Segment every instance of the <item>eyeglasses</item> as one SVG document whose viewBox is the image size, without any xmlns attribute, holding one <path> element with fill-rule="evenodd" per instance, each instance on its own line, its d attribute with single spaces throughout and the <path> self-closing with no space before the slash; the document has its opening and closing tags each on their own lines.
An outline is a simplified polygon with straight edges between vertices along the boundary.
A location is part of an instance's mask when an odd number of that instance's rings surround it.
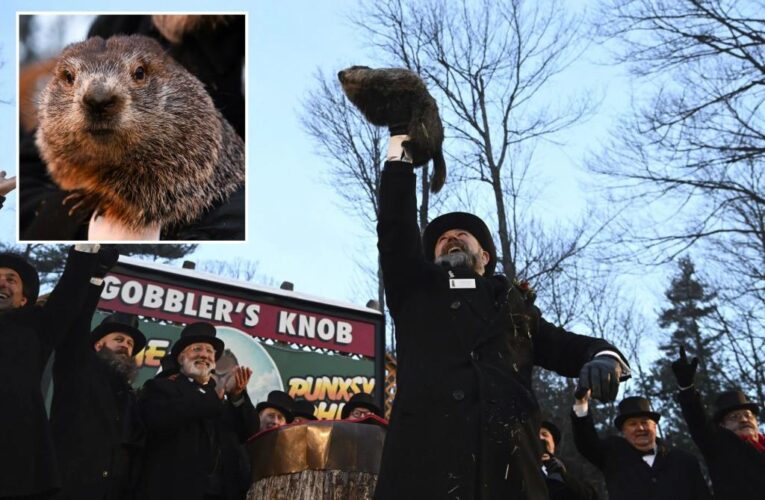
<svg viewBox="0 0 765 500">
<path fill-rule="evenodd" d="M 748 410 L 744 410 L 732 412 L 726 415 L 723 420 L 727 422 L 735 422 L 741 420 L 743 417 L 747 420 L 755 420 L 755 416 L 752 411 L 747 409 Z"/>
<path fill-rule="evenodd" d="M 363 418 L 371 414 L 372 413 L 371 411 L 364 408 L 356 408 L 351 411 L 350 416 L 351 417 L 357 419 Z"/>
</svg>

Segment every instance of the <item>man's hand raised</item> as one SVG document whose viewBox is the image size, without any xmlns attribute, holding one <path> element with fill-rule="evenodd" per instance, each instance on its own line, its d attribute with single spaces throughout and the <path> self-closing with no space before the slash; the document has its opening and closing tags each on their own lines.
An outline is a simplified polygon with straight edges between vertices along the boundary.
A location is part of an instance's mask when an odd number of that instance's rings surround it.
<svg viewBox="0 0 765 500">
<path fill-rule="evenodd" d="M 679 358 L 671 364 L 672 369 L 678 384 L 681 389 L 686 389 L 693 386 L 696 373 L 699 361 L 697 357 L 694 357 L 689 363 L 687 358 L 684 346 L 681 345 L 679 349 Z"/>
</svg>

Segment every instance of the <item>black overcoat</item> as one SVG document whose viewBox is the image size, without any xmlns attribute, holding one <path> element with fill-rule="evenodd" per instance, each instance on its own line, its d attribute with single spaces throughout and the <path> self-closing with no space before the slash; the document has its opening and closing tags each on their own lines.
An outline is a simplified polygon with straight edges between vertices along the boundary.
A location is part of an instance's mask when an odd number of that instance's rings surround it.
<svg viewBox="0 0 765 500">
<path fill-rule="evenodd" d="M 707 485 L 704 479 L 697 458 L 688 452 L 678 449 L 670 449 L 657 439 L 657 452 L 653 466 L 649 466 L 643 459 L 641 453 L 622 437 L 612 436 L 602 439 L 597 435 L 591 414 L 578 418 L 572 411 L 572 429 L 577 450 L 604 473 L 609 498 L 619 500 L 703 500 L 711 498 Z"/>
<path fill-rule="evenodd" d="M 577 376 L 582 366 L 599 351 L 616 348 L 602 340 L 572 334 L 539 318 L 534 338 L 514 334 L 505 297 L 508 289 L 507 280 L 499 276 L 484 278 L 468 270 L 447 268 L 425 261 L 417 220 L 414 173 L 408 163 L 388 162 L 381 177 L 378 242 L 387 302 L 394 322 L 397 342 L 397 391 L 384 449 L 375 499 L 417 498 L 547 499 L 548 495 L 541 469 L 541 448 L 538 437 L 540 420 L 538 406 L 531 389 L 532 367 L 541 366 L 569 377 Z M 449 289 L 449 278 L 475 279 L 474 289 Z"/>
<path fill-rule="evenodd" d="M 241 494 L 237 480 L 239 468 L 238 457 L 234 457 L 220 446 L 223 433 L 233 432 L 241 443 L 257 432 L 259 423 L 252 404 L 245 390 L 243 404 L 236 406 L 228 400 L 222 402 L 216 395 L 212 381 L 203 387 L 181 374 L 176 374 L 166 378 L 155 378 L 146 382 L 139 397 L 139 409 L 147 430 L 139 486 L 136 499 L 147 500 L 177 498 L 187 500 L 200 500 L 204 498 L 209 473 L 219 466 L 223 499 L 234 500 Z"/>
<path fill-rule="evenodd" d="M 40 494 L 53 491 L 60 486 L 53 446 L 43 398 L 40 388 L 42 373 L 54 347 L 68 331 L 86 297 L 88 282 L 97 262 L 97 254 L 79 252 L 71 249 L 66 267 L 58 283 L 43 306 L 32 305 L 0 314 L 0 400 L 3 406 L 0 415 L 0 497 Z"/>
<path fill-rule="evenodd" d="M 129 486 L 129 448 L 134 420 L 131 414 L 136 396 L 129 382 L 112 370 L 94 351 L 90 325 L 103 287 L 90 284 L 87 301 L 70 333 L 56 349 L 53 371 L 54 390 L 50 421 L 62 483 L 62 488 L 56 499 L 84 500 L 121 499 L 126 497 Z"/>
<path fill-rule="evenodd" d="M 765 494 L 765 455 L 750 444 L 741 440 L 735 433 L 716 424 L 707 417 L 697 391 L 693 389 L 680 391 L 678 398 L 682 411 L 692 437 L 705 459 L 712 482 L 715 498 L 721 500 L 747 499 L 762 498 Z"/>
</svg>

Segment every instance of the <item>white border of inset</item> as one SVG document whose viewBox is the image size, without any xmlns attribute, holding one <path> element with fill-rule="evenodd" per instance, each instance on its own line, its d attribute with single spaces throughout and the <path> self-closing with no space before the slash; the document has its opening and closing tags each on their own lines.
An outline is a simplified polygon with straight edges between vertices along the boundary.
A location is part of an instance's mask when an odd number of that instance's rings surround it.
<svg viewBox="0 0 765 500">
<path fill-rule="evenodd" d="M 245 171 L 244 191 L 245 203 L 244 228 L 244 240 L 193 240 L 189 241 L 169 240 L 120 240 L 116 241 L 104 240 L 97 243 L 118 244 L 199 244 L 210 243 L 232 245 L 243 245 L 249 243 L 249 225 L 250 217 L 248 189 L 248 180 L 250 176 L 249 153 L 250 144 L 249 137 L 251 129 L 249 119 L 249 84 L 248 80 L 249 66 L 249 13 L 245 11 L 211 11 L 169 12 L 165 11 L 143 12 L 125 12 L 71 11 L 16 11 L 16 56 L 15 60 L 16 78 L 16 94 L 15 123 L 16 131 L 15 152 L 17 184 L 16 191 L 16 224 L 15 239 L 18 244 L 70 244 L 81 242 L 81 240 L 20 240 L 20 198 L 22 179 L 20 161 L 20 44 L 19 38 L 20 26 L 20 16 L 60 16 L 111 15 L 153 15 L 158 14 L 181 15 L 243 15 L 245 20 L 244 61 L 242 80 L 244 85 L 245 121 L 244 153 Z"/>
</svg>

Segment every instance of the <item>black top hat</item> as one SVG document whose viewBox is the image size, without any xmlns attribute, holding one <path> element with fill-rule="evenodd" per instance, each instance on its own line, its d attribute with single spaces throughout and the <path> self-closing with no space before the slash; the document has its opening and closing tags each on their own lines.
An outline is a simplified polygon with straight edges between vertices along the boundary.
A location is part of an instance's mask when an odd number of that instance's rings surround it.
<svg viewBox="0 0 765 500">
<path fill-rule="evenodd" d="M 292 413 L 294 417 L 301 417 L 310 420 L 317 420 L 317 417 L 314 415 L 315 411 L 315 406 L 307 400 L 302 399 L 300 400 L 295 400 L 292 407 Z"/>
<path fill-rule="evenodd" d="M 715 402 L 715 411 L 713 419 L 715 423 L 720 423 L 727 413 L 740 409 L 749 409 L 757 416 L 760 410 L 759 406 L 755 403 L 748 399 L 746 395 L 741 390 L 729 390 L 719 394 Z"/>
<path fill-rule="evenodd" d="M 275 390 L 269 393 L 266 401 L 261 402 L 256 405 L 255 409 L 257 413 L 266 408 L 274 408 L 280 411 L 285 417 L 288 423 L 292 422 L 294 418 L 292 411 L 296 402 L 286 392 Z"/>
<path fill-rule="evenodd" d="M 383 418 L 382 412 L 378 405 L 375 402 L 370 394 L 364 393 L 355 393 L 344 406 L 341 413 L 341 418 L 344 419 L 348 418 L 353 409 L 361 406 L 370 410 L 379 417 Z"/>
<path fill-rule="evenodd" d="M 475 237 L 483 249 L 489 253 L 490 257 L 489 261 L 486 265 L 484 275 L 489 276 L 493 274 L 496 264 L 496 250 L 491 233 L 485 223 L 478 217 L 472 214 L 461 212 L 453 212 L 439 216 L 428 224 L 422 235 L 425 258 L 431 262 L 435 260 L 435 248 L 438 238 L 445 232 L 452 229 L 462 229 L 467 231 Z"/>
<path fill-rule="evenodd" d="M 91 342 L 94 343 L 110 333 L 118 332 L 126 334 L 132 338 L 134 343 L 133 351 L 133 356 L 137 355 L 146 345 L 146 338 L 138 328 L 138 319 L 136 315 L 116 312 L 106 317 L 91 333 Z"/>
<path fill-rule="evenodd" d="M 219 360 L 224 350 L 224 344 L 222 340 L 216 337 L 216 329 L 212 324 L 204 322 L 197 322 L 186 325 L 180 334 L 180 338 L 174 344 L 171 351 L 171 355 L 177 360 L 178 355 L 188 346 L 195 343 L 207 343 L 213 346 L 215 353 L 215 361 Z"/>
<path fill-rule="evenodd" d="M 554 442 L 556 447 L 556 449 L 560 442 L 562 437 L 560 429 L 553 423 L 549 421 L 545 420 L 541 422 L 541 427 L 548 430 L 552 436 Z"/>
<path fill-rule="evenodd" d="M 660 419 L 660 414 L 656 413 L 653 409 L 650 402 L 647 398 L 639 397 L 629 397 L 624 399 L 619 403 L 618 408 L 619 413 L 614 420 L 615 427 L 620 430 L 625 420 L 632 417 L 647 417 L 658 423 Z"/>
<path fill-rule="evenodd" d="M 27 300 L 27 306 L 35 305 L 39 292 L 39 277 L 35 268 L 24 258 L 20 255 L 12 253 L 0 253 L 0 268 L 5 267 L 16 271 L 21 278 L 23 295 Z"/>
</svg>

